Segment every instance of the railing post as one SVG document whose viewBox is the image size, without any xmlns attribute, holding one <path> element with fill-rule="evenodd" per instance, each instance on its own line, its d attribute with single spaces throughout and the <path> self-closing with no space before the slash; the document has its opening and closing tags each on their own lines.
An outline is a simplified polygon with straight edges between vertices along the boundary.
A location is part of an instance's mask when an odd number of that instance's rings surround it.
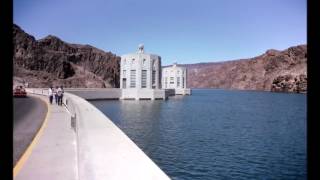
<svg viewBox="0 0 320 180">
<path fill-rule="evenodd" d="M 76 114 L 71 114 L 71 129 L 72 127 L 75 132 L 76 132 Z"/>
</svg>

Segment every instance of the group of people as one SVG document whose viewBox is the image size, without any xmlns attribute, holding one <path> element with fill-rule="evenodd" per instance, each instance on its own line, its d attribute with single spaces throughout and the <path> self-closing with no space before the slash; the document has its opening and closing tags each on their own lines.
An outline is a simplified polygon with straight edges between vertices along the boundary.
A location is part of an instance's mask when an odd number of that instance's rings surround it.
<svg viewBox="0 0 320 180">
<path fill-rule="evenodd" d="M 62 106 L 63 97 L 64 91 L 63 86 L 58 87 L 57 85 L 54 89 L 52 86 L 51 86 L 48 91 L 49 93 L 49 100 L 51 105 L 54 97 L 55 99 L 56 104 L 59 104 L 57 105 Z"/>
</svg>

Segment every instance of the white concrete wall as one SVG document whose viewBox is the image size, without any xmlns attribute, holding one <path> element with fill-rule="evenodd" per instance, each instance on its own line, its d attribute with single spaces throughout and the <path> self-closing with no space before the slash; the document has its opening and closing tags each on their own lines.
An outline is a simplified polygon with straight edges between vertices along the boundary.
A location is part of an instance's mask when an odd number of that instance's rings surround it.
<svg viewBox="0 0 320 180">
<path fill-rule="evenodd" d="M 122 95 L 121 99 L 137 99 L 135 100 L 144 99 L 149 99 L 153 100 L 157 99 L 161 99 L 165 100 L 166 98 L 165 90 L 161 89 L 122 89 Z"/>
<path fill-rule="evenodd" d="M 178 95 L 191 95 L 191 89 L 175 89 L 175 94 Z"/>
<path fill-rule="evenodd" d="M 83 98 L 87 100 L 104 99 L 108 100 L 109 99 L 137 99 L 135 100 L 144 99 L 149 99 L 153 100 L 158 99 L 163 99 L 163 100 L 167 99 L 168 95 L 166 95 L 165 90 L 161 89 L 137 89 L 131 88 L 127 89 L 109 88 L 108 89 L 104 88 L 65 88 L 64 91 L 67 92 L 74 94 Z M 44 94 L 48 95 L 48 90 L 46 89 L 28 89 L 29 92 L 40 94 Z"/>
<path fill-rule="evenodd" d="M 48 95 L 48 89 L 50 88 L 26 88 L 26 92 L 29 93 L 37 94 L 42 95 Z"/>
<path fill-rule="evenodd" d="M 117 88 L 65 88 L 64 91 L 67 92 L 77 95 L 87 100 L 102 99 L 120 99 L 121 97 L 121 89 Z M 34 89 L 30 89 L 26 90 L 29 91 L 31 93 L 40 94 L 44 94 L 48 95 L 48 88 L 32 88 Z"/>
<path fill-rule="evenodd" d="M 68 92 L 79 96 L 83 98 L 88 100 L 99 99 L 120 99 L 121 97 L 121 89 L 117 88 L 105 88 L 101 89 L 97 88 L 93 88 L 91 89 L 65 89 L 65 92 Z"/>
<path fill-rule="evenodd" d="M 66 93 L 66 100 L 69 100 L 74 107 L 76 115 L 77 123 L 78 146 L 79 160 L 79 177 L 86 179 L 135 179 L 139 180 L 142 179 L 170 179 L 145 153 L 135 145 L 133 141 L 128 137 L 101 112 L 91 104 L 79 97 L 72 94 Z"/>
</svg>

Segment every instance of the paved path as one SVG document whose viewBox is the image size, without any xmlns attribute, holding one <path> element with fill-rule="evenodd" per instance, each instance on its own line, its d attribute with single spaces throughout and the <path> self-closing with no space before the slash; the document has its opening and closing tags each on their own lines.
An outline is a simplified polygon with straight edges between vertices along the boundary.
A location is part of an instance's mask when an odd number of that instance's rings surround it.
<svg viewBox="0 0 320 180">
<path fill-rule="evenodd" d="M 28 146 L 35 136 L 42 124 L 46 116 L 48 110 L 45 102 L 38 98 L 33 96 L 28 95 L 28 98 L 13 98 L 14 104 L 14 118 L 13 141 L 13 160 L 14 166 L 25 151 Z"/>
<path fill-rule="evenodd" d="M 64 107 L 54 104 L 49 106 L 48 115 L 43 125 L 37 134 L 36 138 L 32 142 L 26 152 L 14 168 L 14 179 L 19 180 L 40 180 L 44 179 L 49 180 L 78 180 L 76 148 L 76 135 L 74 131 L 71 127 L 71 120 L 70 116 Z M 48 97 L 34 95 L 41 98 L 48 102 Z"/>
</svg>

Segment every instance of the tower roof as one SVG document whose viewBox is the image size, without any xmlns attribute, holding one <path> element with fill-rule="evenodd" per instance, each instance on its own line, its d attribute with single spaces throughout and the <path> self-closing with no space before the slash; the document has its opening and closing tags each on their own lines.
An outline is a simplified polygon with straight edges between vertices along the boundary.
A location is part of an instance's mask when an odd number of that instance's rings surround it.
<svg viewBox="0 0 320 180">
<path fill-rule="evenodd" d="M 139 44 L 138 49 L 139 54 L 140 53 L 144 53 L 144 45 L 143 44 Z"/>
</svg>

